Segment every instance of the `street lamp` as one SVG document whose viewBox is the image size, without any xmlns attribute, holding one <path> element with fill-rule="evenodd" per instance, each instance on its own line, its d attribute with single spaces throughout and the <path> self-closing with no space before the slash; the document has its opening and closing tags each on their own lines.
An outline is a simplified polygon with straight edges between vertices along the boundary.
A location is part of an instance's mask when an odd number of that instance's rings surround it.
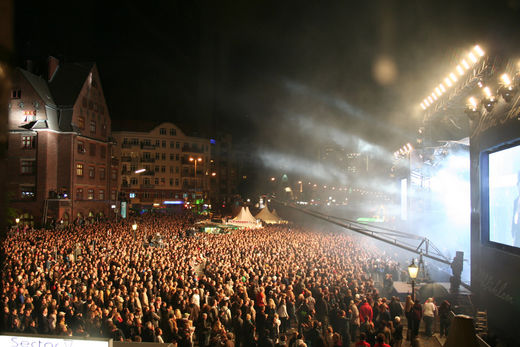
<svg viewBox="0 0 520 347">
<path fill-rule="evenodd" d="M 417 276 L 419 268 L 418 267 L 414 262 L 414 259 L 412 259 L 412 263 L 408 266 L 408 272 L 411 279 L 412 285 L 412 300 L 415 301 L 415 291 L 414 293 L 415 285 L 415 280 Z"/>
<path fill-rule="evenodd" d="M 16 218 L 15 221 L 17 225 L 19 224 L 20 220 L 20 218 Z"/>
<path fill-rule="evenodd" d="M 200 157 L 197 158 L 189 157 L 189 161 L 190 161 L 194 162 L 195 174 L 194 173 L 195 181 L 195 193 L 197 190 L 197 162 L 202 162 L 202 158 Z"/>
</svg>

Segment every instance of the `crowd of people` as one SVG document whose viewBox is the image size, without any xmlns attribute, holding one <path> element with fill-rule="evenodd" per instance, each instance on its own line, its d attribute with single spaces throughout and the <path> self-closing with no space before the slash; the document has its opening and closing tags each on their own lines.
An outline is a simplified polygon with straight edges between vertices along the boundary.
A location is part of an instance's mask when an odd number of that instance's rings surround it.
<svg viewBox="0 0 520 347">
<path fill-rule="evenodd" d="M 269 226 L 255 230 L 237 230 L 228 234 L 186 233 L 194 223 L 191 215 L 166 216 L 145 215 L 128 220 L 69 226 L 53 230 L 21 228 L 12 231 L 1 246 L 5 259 L 2 275 L 2 313 L 0 330 L 9 332 L 93 337 L 110 337 L 117 341 L 165 342 L 183 346 L 388 346 L 400 347 L 403 339 L 402 317 L 411 313 L 415 304 L 409 299 L 403 308 L 396 296 L 388 299 L 380 295 L 374 281 L 375 273 L 398 273 L 398 264 L 377 250 L 370 248 L 345 233 L 300 227 L 295 225 Z M 161 247 L 149 242 L 160 235 Z M 131 226 L 135 221 L 139 227 L 134 231 Z"/>
</svg>

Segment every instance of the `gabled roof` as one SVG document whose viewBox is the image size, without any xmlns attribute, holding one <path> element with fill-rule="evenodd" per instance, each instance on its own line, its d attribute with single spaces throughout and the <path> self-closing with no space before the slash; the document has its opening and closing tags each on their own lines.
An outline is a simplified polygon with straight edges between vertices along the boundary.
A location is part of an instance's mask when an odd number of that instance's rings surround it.
<svg viewBox="0 0 520 347">
<path fill-rule="evenodd" d="M 47 84 L 46 80 L 24 69 L 18 68 L 18 70 L 25 78 L 31 85 L 38 94 L 47 105 L 52 106 L 56 106 L 50 90 Z"/>
<path fill-rule="evenodd" d="M 67 106 L 72 107 L 75 103 L 85 82 L 95 63 L 91 62 L 85 63 L 68 63 L 60 64 L 52 80 L 49 84 L 50 89 L 57 105 L 62 106 Z"/>
</svg>

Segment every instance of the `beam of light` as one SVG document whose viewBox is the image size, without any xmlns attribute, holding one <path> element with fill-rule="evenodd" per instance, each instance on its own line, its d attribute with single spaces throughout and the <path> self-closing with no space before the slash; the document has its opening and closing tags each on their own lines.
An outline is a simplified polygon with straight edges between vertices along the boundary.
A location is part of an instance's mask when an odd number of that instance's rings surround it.
<svg viewBox="0 0 520 347">
<path fill-rule="evenodd" d="M 441 96 L 442 94 L 442 93 L 439 87 L 436 87 L 435 90 L 435 94 L 436 92 L 437 96 Z"/>
<path fill-rule="evenodd" d="M 426 110 L 427 107 L 423 101 L 420 105 L 423 110 Z"/>
<path fill-rule="evenodd" d="M 467 63 L 465 59 L 464 58 L 461 62 L 461 63 L 466 70 L 468 70 L 470 67 L 468 63 Z"/>
<path fill-rule="evenodd" d="M 473 63 L 476 63 L 477 62 L 477 58 L 476 57 L 473 53 L 469 53 L 468 55 L 470 59 Z"/>
<path fill-rule="evenodd" d="M 442 83 L 439 85 L 440 90 L 444 93 L 446 92 L 446 89 Z"/>
<path fill-rule="evenodd" d="M 426 99 L 423 100 L 423 101 L 426 106 L 430 106 L 430 102 Z"/>
<path fill-rule="evenodd" d="M 445 80 L 444 80 L 447 86 L 447 87 L 451 87 L 453 85 L 450 79 L 448 78 L 450 77 L 446 77 Z"/>
<path fill-rule="evenodd" d="M 430 96 L 428 96 L 428 101 L 432 104 L 434 101 L 432 97 Z"/>
<path fill-rule="evenodd" d="M 390 131 L 399 136 L 406 136 L 406 134 L 400 129 L 386 122 L 382 122 L 382 121 L 365 112 L 361 109 L 342 99 L 334 97 L 297 82 L 285 79 L 284 83 L 285 87 L 290 91 L 319 101 L 330 107 L 345 113 L 347 115 L 361 120 L 365 122 L 369 122 L 372 126 L 377 126 L 386 131 L 386 132 Z"/>
<path fill-rule="evenodd" d="M 463 68 L 459 65 L 457 65 L 456 69 L 460 76 L 461 76 L 465 73 L 464 72 Z"/>
<path fill-rule="evenodd" d="M 432 96 L 434 100 L 437 100 L 438 99 L 436 94 L 434 93 L 432 93 Z"/>
</svg>

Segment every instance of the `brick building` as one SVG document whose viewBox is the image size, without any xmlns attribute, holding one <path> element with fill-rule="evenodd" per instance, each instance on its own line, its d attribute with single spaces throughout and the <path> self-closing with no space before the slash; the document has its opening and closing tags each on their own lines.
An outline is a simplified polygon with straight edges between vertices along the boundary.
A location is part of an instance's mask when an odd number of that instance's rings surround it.
<svg viewBox="0 0 520 347">
<path fill-rule="evenodd" d="M 177 125 L 169 122 L 153 123 L 128 121 L 119 125 L 120 129 L 112 132 L 116 144 L 114 155 L 120 159 L 121 167 L 120 183 L 121 197 L 129 202 L 131 207 L 138 209 L 165 208 L 172 209 L 174 205 L 189 202 L 190 206 L 198 205 L 198 210 L 211 206 L 215 210 L 230 201 L 236 192 L 236 170 L 233 158 L 231 135 L 221 135 L 214 139 L 186 135 Z M 178 205 L 177 209 L 183 207 Z"/>
<path fill-rule="evenodd" d="M 110 140 L 111 121 L 105 101 L 98 71 L 95 63 L 74 63 L 60 64 L 55 58 L 49 58 L 49 73 L 46 79 L 19 68 L 15 70 L 9 111 L 8 168 L 8 185 L 10 206 L 17 211 L 22 223 L 41 224 L 52 221 L 62 221 L 68 223 L 76 219 L 85 219 L 109 216 L 110 207 L 116 199 L 118 178 L 118 160 L 112 157 L 112 148 Z"/>
</svg>

